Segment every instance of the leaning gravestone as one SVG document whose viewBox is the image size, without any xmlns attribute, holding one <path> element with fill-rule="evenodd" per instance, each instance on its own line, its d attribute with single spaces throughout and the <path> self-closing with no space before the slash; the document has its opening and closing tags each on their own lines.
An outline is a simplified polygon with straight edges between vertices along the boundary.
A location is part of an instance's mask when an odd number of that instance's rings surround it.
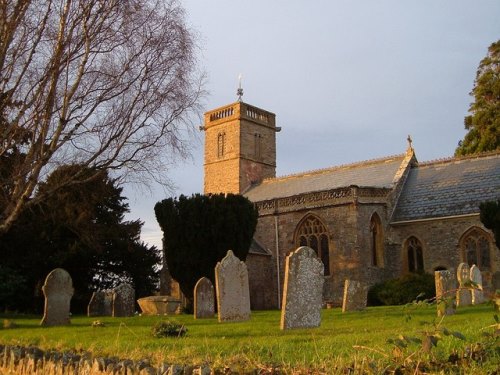
<svg viewBox="0 0 500 375">
<path fill-rule="evenodd" d="M 286 259 L 284 288 L 281 315 L 280 329 L 319 327 L 321 321 L 322 294 L 324 279 L 324 266 L 317 256 L 314 250 L 304 245 L 288 255 Z"/>
<path fill-rule="evenodd" d="M 344 292 L 343 297 L 342 312 L 351 311 L 362 310 L 366 308 L 367 303 L 368 285 L 358 281 L 346 279 L 344 283 Z"/>
<path fill-rule="evenodd" d="M 112 317 L 126 317 L 133 316 L 135 312 L 135 291 L 130 284 L 125 283 L 120 285 L 113 289 L 113 306 Z"/>
<path fill-rule="evenodd" d="M 457 307 L 468 306 L 472 304 L 472 296 L 470 286 L 470 270 L 468 264 L 464 263 L 460 263 L 457 269 L 457 277 L 459 285 L 459 289 L 457 291 L 456 297 L 457 303 Z"/>
<path fill-rule="evenodd" d="M 113 290 L 104 290 L 102 291 L 97 291 L 93 293 L 87 308 L 87 314 L 89 317 L 94 316 L 112 316 L 113 306 Z"/>
<path fill-rule="evenodd" d="M 198 280 L 195 286 L 194 291 L 194 319 L 209 318 L 213 318 L 215 313 L 214 288 L 212 283 L 207 277 L 203 277 Z"/>
<path fill-rule="evenodd" d="M 65 325 L 70 324 L 70 303 L 74 291 L 71 277 L 68 272 L 60 268 L 56 268 L 47 275 L 45 282 L 42 288 L 45 297 L 44 314 L 40 325 L 54 326 L 57 325 Z"/>
<path fill-rule="evenodd" d="M 484 302 L 484 298 L 482 281 L 482 277 L 481 273 L 479 269 L 476 265 L 473 265 L 470 269 L 470 278 L 472 283 L 471 297 L 472 295 L 472 304 L 475 305 L 480 304 Z"/>
<path fill-rule="evenodd" d="M 456 310 L 456 303 L 455 299 L 457 287 L 456 279 L 454 271 L 443 270 L 441 271 L 435 271 L 435 287 L 436 291 L 437 311 L 437 315 L 440 317 L 446 315 L 453 315 Z"/>
<path fill-rule="evenodd" d="M 227 255 L 216 265 L 215 270 L 218 317 L 219 322 L 225 322 L 244 321 L 250 319 L 250 303 L 249 292 L 248 273 L 246 265 L 235 256 L 231 250 L 228 250 Z"/>
</svg>

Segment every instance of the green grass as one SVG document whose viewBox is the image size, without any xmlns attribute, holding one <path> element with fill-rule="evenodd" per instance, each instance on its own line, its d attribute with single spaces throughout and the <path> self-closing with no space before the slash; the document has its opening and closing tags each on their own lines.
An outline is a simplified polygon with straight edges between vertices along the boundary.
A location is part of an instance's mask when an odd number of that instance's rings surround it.
<svg viewBox="0 0 500 375">
<path fill-rule="evenodd" d="M 458 309 L 456 315 L 445 317 L 441 325 L 452 331 L 459 331 L 467 340 L 460 340 L 452 336 L 444 336 L 430 354 L 421 354 L 418 345 L 414 344 L 400 351 L 385 341 L 390 338 L 396 338 L 401 335 L 422 337 L 422 331 L 433 327 L 432 322 L 436 321 L 436 306 L 422 306 L 410 311 L 411 320 L 407 320 L 403 306 L 373 307 L 361 312 L 342 313 L 339 309 L 322 310 L 322 326 L 312 329 L 299 329 L 283 331 L 279 329 L 280 311 L 253 311 L 250 321 L 238 323 L 218 323 L 216 319 L 195 320 L 189 315 L 161 317 L 155 316 L 139 316 L 128 318 L 116 318 L 106 317 L 92 318 L 80 316 L 72 317 L 71 326 L 55 327 L 40 327 L 40 317 L 16 315 L 0 315 L 15 322 L 16 328 L 0 329 L 0 344 L 33 345 L 45 349 L 88 351 L 95 355 L 135 359 L 149 358 L 155 365 L 162 362 L 199 365 L 206 364 L 213 367 L 234 366 L 242 368 L 253 368 L 278 366 L 284 369 L 301 368 L 329 369 L 351 366 L 364 366 L 368 363 L 378 366 L 387 366 L 412 362 L 423 359 L 429 361 L 445 361 L 454 350 L 460 353 L 486 340 L 481 333 L 492 329 L 483 329 L 495 323 L 493 307 L 489 304 Z M 153 338 L 150 331 L 155 323 L 162 320 L 170 320 L 184 325 L 188 328 L 187 336 L 180 338 Z M 485 363 L 473 366 L 495 366 L 499 359 L 498 352 Z M 91 327 L 94 320 L 102 321 L 106 327 Z M 422 320 L 430 323 L 422 325 Z"/>
</svg>

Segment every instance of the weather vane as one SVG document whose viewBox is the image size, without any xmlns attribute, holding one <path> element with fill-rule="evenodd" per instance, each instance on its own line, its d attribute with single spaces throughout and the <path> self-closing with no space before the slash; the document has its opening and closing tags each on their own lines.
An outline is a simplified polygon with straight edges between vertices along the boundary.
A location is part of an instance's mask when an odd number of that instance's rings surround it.
<svg viewBox="0 0 500 375">
<path fill-rule="evenodd" d="M 243 93 L 242 82 L 242 74 L 240 73 L 238 77 L 239 83 L 238 89 L 237 90 L 238 102 L 241 102 L 242 100 Z"/>
</svg>

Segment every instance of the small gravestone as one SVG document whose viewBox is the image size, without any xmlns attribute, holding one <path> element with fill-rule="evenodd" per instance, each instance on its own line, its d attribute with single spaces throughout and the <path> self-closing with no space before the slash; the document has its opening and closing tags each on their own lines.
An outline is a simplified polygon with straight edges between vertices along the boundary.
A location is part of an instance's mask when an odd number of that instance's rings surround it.
<svg viewBox="0 0 500 375">
<path fill-rule="evenodd" d="M 286 259 L 284 288 L 281 315 L 280 329 L 303 328 L 318 327 L 321 322 L 322 292 L 324 281 L 324 265 L 318 258 L 314 250 L 304 245 L 288 255 Z"/>
<path fill-rule="evenodd" d="M 248 273 L 246 265 L 235 256 L 231 250 L 228 250 L 227 255 L 216 265 L 215 270 L 218 317 L 219 322 L 227 322 L 244 321 L 250 319 L 250 303 L 249 292 Z"/>
<path fill-rule="evenodd" d="M 446 315 L 453 315 L 456 310 L 456 302 L 455 300 L 457 287 L 456 278 L 454 272 L 446 270 L 440 271 L 435 271 L 435 287 L 436 291 L 437 311 L 437 315 L 440 317 Z"/>
<path fill-rule="evenodd" d="M 113 306 L 112 317 L 129 317 L 134 315 L 135 311 L 135 291 L 130 284 L 125 283 L 120 285 L 113 289 Z"/>
<path fill-rule="evenodd" d="M 40 325 L 54 326 L 57 325 L 65 325 L 70 324 L 70 304 L 74 291 L 71 277 L 68 272 L 60 268 L 56 268 L 47 275 L 45 282 L 42 288 L 43 293 L 45 297 L 44 314 Z"/>
<path fill-rule="evenodd" d="M 208 278 L 204 277 L 199 279 L 195 286 L 194 291 L 194 319 L 209 318 L 213 318 L 215 313 L 214 288 L 212 282 Z"/>
<path fill-rule="evenodd" d="M 456 297 L 457 308 L 458 307 L 468 306 L 472 304 L 472 295 L 470 287 L 470 270 L 468 264 L 464 263 L 460 263 L 457 269 L 457 277 L 459 285 L 459 289 L 457 290 Z"/>
<path fill-rule="evenodd" d="M 89 317 L 94 316 L 112 316 L 113 291 L 105 290 L 103 291 L 97 291 L 93 293 L 87 308 L 87 314 Z"/>
<path fill-rule="evenodd" d="M 343 297 L 342 312 L 351 311 L 362 310 L 366 308 L 367 302 L 368 286 L 360 281 L 351 280 L 347 279 L 344 283 L 344 292 Z"/>
<path fill-rule="evenodd" d="M 481 273 L 479 269 L 475 264 L 470 269 L 470 277 L 472 284 L 471 294 L 472 296 L 472 304 L 475 305 L 480 304 L 484 302 L 484 298 L 482 281 L 482 277 Z"/>
</svg>

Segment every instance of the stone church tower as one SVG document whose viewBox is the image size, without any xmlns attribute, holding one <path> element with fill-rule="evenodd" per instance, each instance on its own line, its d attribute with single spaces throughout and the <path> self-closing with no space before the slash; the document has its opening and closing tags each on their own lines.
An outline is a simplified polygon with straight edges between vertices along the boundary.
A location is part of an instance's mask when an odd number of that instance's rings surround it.
<svg viewBox="0 0 500 375">
<path fill-rule="evenodd" d="M 204 172 L 204 194 L 217 193 L 243 193 L 249 188 L 267 178 L 273 178 L 276 174 L 276 133 L 281 129 L 275 125 L 275 114 L 239 101 L 205 113 L 204 125 L 201 129 L 205 131 Z"/>
</svg>

